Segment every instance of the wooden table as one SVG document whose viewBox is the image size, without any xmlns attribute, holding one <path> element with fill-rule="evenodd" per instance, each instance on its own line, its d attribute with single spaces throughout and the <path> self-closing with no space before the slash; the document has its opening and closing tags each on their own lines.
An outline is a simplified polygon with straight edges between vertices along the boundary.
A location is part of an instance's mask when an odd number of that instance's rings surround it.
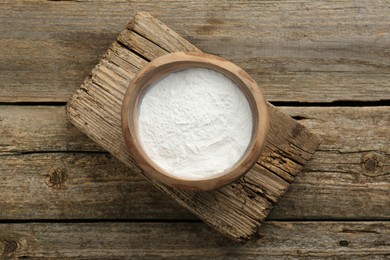
<svg viewBox="0 0 390 260">
<path fill-rule="evenodd" d="M 4 0 L 0 6 L 0 258 L 14 257 L 107 258 L 217 258 L 334 257 L 386 258 L 390 253 L 390 1 L 319 2 L 200 1 L 196 2 L 172 1 L 80 1 Z M 255 239 L 243 245 L 228 240 L 208 227 L 100 148 L 66 121 L 64 107 L 72 92 L 77 88 L 136 11 L 147 11 L 171 27 L 204 51 L 222 56 L 233 61 L 249 72 L 262 87 L 268 100 L 321 136 L 323 141 L 318 151 L 293 184 L 290 190 L 273 211 Z"/>
</svg>

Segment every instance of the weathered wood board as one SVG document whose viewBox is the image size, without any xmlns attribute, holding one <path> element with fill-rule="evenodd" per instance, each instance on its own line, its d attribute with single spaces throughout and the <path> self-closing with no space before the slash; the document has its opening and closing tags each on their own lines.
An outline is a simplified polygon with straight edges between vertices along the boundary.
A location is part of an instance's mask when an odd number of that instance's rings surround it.
<svg viewBox="0 0 390 260">
<path fill-rule="evenodd" d="M 269 104 L 269 111 L 271 120 L 269 133 L 264 151 L 258 161 L 248 173 L 234 183 L 215 191 L 207 192 L 193 192 L 177 190 L 162 184 L 153 179 L 149 179 L 152 183 L 200 218 L 223 234 L 237 241 L 246 241 L 253 236 L 272 208 L 286 192 L 296 176 L 315 151 L 319 144 L 319 138 L 293 119 Z M 122 161 L 132 170 L 143 174 L 129 155 L 122 136 L 120 115 L 123 96 L 132 78 L 148 61 L 170 52 L 181 51 L 199 52 L 199 50 L 161 22 L 146 13 L 138 13 L 106 53 L 104 57 L 93 70 L 91 75 L 71 98 L 67 106 L 67 114 L 70 121 L 100 145 Z"/>
<path fill-rule="evenodd" d="M 347 100 L 354 101 L 376 101 L 390 98 L 390 58 L 389 54 L 390 44 L 390 6 L 388 1 L 369 0 L 320 2 L 316 1 L 258 1 L 254 2 L 238 0 L 220 1 L 216 0 L 188 1 L 184 4 L 181 0 L 71 1 L 15 0 L 2 0 L 0 4 L 0 83 L 0 102 L 67 102 L 72 92 L 77 88 L 128 21 L 129 17 L 137 11 L 148 11 L 183 35 L 203 51 L 222 56 L 232 61 L 250 73 L 263 88 L 268 101 L 326 102 Z"/>
<path fill-rule="evenodd" d="M 390 223 L 377 221 L 371 222 L 303 222 L 273 221 L 264 223 L 261 229 L 262 233 L 255 240 L 243 245 L 238 244 L 223 238 L 200 223 L 178 223 L 174 225 L 170 223 L 64 223 L 34 223 L 0 224 L 0 257 L 5 259 L 10 258 L 26 258 L 95 259 L 222 259 L 287 259 L 301 257 L 309 259 L 386 259 L 390 254 Z"/>
</svg>

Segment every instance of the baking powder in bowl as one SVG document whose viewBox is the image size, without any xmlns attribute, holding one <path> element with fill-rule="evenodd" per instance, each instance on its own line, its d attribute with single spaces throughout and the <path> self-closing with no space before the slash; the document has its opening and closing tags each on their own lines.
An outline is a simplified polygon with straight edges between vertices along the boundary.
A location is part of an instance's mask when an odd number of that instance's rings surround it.
<svg viewBox="0 0 390 260">
<path fill-rule="evenodd" d="M 172 73 L 150 86 L 141 98 L 139 106 L 138 125 L 138 134 L 141 145 L 146 154 L 153 160 L 155 164 L 176 177 L 189 180 L 198 180 L 216 176 L 229 169 L 240 160 L 246 151 L 251 139 L 253 123 L 251 110 L 247 99 L 244 94 L 234 82 L 224 75 L 213 70 L 201 68 L 192 68 Z"/>
</svg>

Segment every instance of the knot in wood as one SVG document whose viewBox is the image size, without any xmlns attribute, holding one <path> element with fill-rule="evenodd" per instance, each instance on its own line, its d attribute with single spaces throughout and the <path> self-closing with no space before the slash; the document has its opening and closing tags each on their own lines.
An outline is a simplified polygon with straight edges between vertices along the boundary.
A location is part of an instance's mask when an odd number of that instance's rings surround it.
<svg viewBox="0 0 390 260">
<path fill-rule="evenodd" d="M 0 238 L 0 252 L 1 252 L 0 256 L 3 257 L 10 257 L 17 251 L 18 247 L 18 241 L 14 239 L 5 237 L 7 238 Z"/>
<path fill-rule="evenodd" d="M 377 172 L 380 168 L 381 166 L 380 157 L 378 154 L 372 153 L 366 153 L 368 154 L 364 154 L 361 159 L 362 167 L 364 169 L 372 174 L 372 173 Z"/>
<path fill-rule="evenodd" d="M 66 171 L 64 168 L 60 168 L 56 167 L 58 168 L 53 168 L 49 170 L 47 182 L 47 185 L 50 187 L 58 187 L 62 185 L 65 181 L 66 177 Z"/>
<path fill-rule="evenodd" d="M 375 171 L 376 168 L 378 164 L 378 161 L 377 160 L 373 158 L 368 158 L 370 159 L 367 159 L 364 163 L 365 168 L 370 171 Z"/>
<path fill-rule="evenodd" d="M 344 247 L 348 247 L 349 246 L 349 242 L 345 240 L 340 240 L 339 242 L 339 246 Z"/>
<path fill-rule="evenodd" d="M 296 138 L 303 130 L 304 132 L 304 127 L 300 124 L 296 124 L 296 125 L 293 129 L 291 134 L 292 138 Z"/>
</svg>

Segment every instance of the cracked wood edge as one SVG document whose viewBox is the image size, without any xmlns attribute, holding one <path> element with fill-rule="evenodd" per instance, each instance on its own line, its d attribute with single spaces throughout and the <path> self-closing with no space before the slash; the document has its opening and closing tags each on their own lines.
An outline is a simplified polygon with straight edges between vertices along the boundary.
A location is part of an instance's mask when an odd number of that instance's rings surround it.
<svg viewBox="0 0 390 260">
<path fill-rule="evenodd" d="M 244 177 L 233 183 L 216 191 L 206 192 L 191 192 L 178 190 L 162 184 L 152 179 L 149 179 L 153 184 L 168 194 L 183 206 L 220 232 L 236 241 L 245 241 L 255 234 L 261 223 L 269 213 L 273 205 L 287 190 L 291 181 L 315 151 L 319 143 L 318 137 L 310 132 L 300 124 L 271 105 L 269 105 L 271 120 L 270 132 L 265 149 L 259 161 L 261 166 L 252 168 Z M 91 75 L 71 98 L 67 106 L 67 114 L 70 121 L 100 145 L 133 169 L 137 168 L 135 163 L 130 157 L 122 137 L 120 115 L 122 99 L 132 77 L 136 71 L 136 65 L 132 66 L 133 70 L 123 68 L 116 62 L 111 60 L 110 55 L 116 56 L 124 61 L 131 62 L 128 58 L 136 54 L 147 60 L 151 60 L 168 52 L 160 44 L 163 38 L 180 37 L 163 28 L 157 20 L 145 13 L 138 13 L 128 27 L 118 36 L 118 43 L 112 44 L 111 49 L 93 70 Z M 163 34 L 158 32 L 148 34 L 148 39 L 141 37 L 142 32 L 135 33 L 129 29 L 132 25 L 153 22 L 156 28 L 164 30 Z M 285 172 L 279 176 L 277 171 L 272 171 L 272 166 L 265 162 L 268 156 L 272 156 L 272 161 L 277 163 Z M 172 47 L 169 51 L 178 51 L 195 50 L 186 45 L 180 44 Z M 167 42 L 182 42 L 179 40 Z M 122 53 L 121 57 L 115 53 Z M 141 169 L 136 170 L 142 174 Z M 268 184 L 272 180 L 273 185 Z"/>
</svg>

